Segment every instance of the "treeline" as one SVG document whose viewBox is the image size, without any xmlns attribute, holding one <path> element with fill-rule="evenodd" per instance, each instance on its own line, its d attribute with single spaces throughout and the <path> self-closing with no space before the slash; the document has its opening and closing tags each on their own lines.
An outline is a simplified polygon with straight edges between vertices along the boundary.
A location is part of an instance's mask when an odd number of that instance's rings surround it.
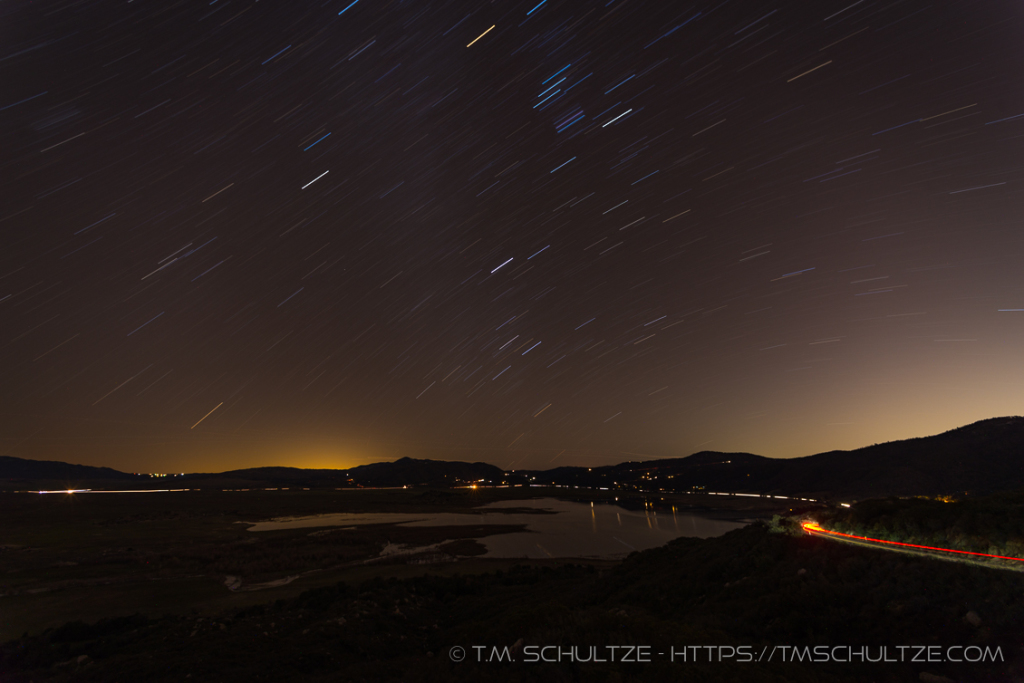
<svg viewBox="0 0 1024 683">
<path fill-rule="evenodd" d="M 951 501 L 923 498 L 867 500 L 854 505 L 848 509 L 834 509 L 819 515 L 819 521 L 832 530 L 886 540 L 1013 557 L 1024 558 L 1024 490 L 980 498 Z"/>
</svg>

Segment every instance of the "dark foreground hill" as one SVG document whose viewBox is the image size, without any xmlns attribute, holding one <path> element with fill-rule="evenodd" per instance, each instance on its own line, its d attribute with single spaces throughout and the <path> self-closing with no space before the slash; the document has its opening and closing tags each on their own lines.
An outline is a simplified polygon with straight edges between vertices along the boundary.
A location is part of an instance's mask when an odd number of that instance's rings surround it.
<svg viewBox="0 0 1024 683">
<path fill-rule="evenodd" d="M 836 682 L 941 681 L 988 682 L 1021 680 L 1024 621 L 1024 574 L 852 546 L 753 525 L 714 539 L 680 538 L 664 547 L 635 554 L 613 569 L 550 563 L 481 575 L 429 575 L 404 580 L 382 579 L 319 588 L 290 599 L 210 616 L 139 615 L 89 624 L 76 622 L 0 646 L 0 669 L 6 681 L 302 681 L 404 681 L 409 683 L 441 681 L 739 681 Z"/>
<path fill-rule="evenodd" d="M 591 469 L 571 467 L 531 473 L 537 483 L 617 488 L 622 486 L 649 490 L 749 492 L 818 498 L 861 498 L 922 495 L 978 495 L 1024 487 L 1024 417 L 1007 417 L 984 420 L 934 436 L 886 443 L 850 451 L 834 451 L 794 459 L 775 459 L 744 453 L 701 452 L 685 458 L 635 462 Z"/>
</svg>

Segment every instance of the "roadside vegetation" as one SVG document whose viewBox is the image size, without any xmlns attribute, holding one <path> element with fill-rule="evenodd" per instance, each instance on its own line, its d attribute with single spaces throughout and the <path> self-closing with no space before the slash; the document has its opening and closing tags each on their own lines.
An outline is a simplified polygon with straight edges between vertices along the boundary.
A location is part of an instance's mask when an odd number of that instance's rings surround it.
<svg viewBox="0 0 1024 683">
<path fill-rule="evenodd" d="M 1024 492 L 1018 491 L 984 497 L 955 500 L 947 498 L 892 498 L 863 501 L 848 508 L 837 508 L 818 514 L 818 521 L 831 530 L 885 540 L 1003 556 L 1024 558 Z"/>
</svg>

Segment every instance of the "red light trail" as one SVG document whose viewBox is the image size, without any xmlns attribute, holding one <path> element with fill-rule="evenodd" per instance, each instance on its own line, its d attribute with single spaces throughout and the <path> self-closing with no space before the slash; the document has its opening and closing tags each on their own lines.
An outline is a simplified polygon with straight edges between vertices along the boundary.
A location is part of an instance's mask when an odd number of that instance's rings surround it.
<svg viewBox="0 0 1024 683">
<path fill-rule="evenodd" d="M 818 534 L 853 539 L 875 543 L 935 551 L 947 553 L 975 556 L 1024 562 L 1024 558 L 1001 556 L 983 553 L 919 545 L 853 535 L 824 529 L 817 522 L 805 522 L 800 526 L 810 534 Z"/>
</svg>

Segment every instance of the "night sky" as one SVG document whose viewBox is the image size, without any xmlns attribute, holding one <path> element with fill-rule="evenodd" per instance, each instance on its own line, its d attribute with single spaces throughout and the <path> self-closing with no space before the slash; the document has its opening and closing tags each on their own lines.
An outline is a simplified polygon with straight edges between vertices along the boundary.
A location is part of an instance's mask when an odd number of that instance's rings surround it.
<svg viewBox="0 0 1024 683">
<path fill-rule="evenodd" d="M 209 471 L 268 464 L 338 468 L 404 456 L 487 461 L 503 467 L 542 468 L 682 456 L 704 449 L 788 457 L 936 433 L 983 418 L 1024 413 L 1024 10 L 1015 2 L 822 1 L 818 2 L 509 1 L 477 2 L 217 0 L 213 2 L 13 1 L 0 8 L 0 453 L 145 471 Z"/>
</svg>

